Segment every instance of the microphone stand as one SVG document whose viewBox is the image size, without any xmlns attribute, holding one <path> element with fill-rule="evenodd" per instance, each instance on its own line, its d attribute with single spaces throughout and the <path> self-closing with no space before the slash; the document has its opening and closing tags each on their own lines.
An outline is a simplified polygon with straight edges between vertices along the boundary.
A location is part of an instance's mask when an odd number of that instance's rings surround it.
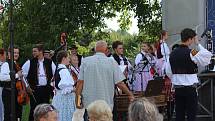
<svg viewBox="0 0 215 121">
<path fill-rule="evenodd" d="M 136 68 L 137 66 L 136 71 L 137 69 L 136 73 L 140 74 L 141 78 L 141 90 L 143 93 L 143 76 L 142 72 L 145 72 L 143 71 L 148 64 L 150 62 L 146 59 L 145 59 L 143 60 L 142 61 L 144 63 L 142 63 L 137 64 Z M 141 69 L 141 70 L 138 69 L 142 68 Z M 145 58 L 146 58 L 146 57 L 145 56 Z M 144 65 L 141 65 L 142 64 Z M 139 70 L 139 71 L 138 72 L 138 70 Z M 136 80 L 135 79 L 135 81 L 136 81 Z M 141 62 L 141 61 L 140 61 L 140 62 Z"/>
</svg>

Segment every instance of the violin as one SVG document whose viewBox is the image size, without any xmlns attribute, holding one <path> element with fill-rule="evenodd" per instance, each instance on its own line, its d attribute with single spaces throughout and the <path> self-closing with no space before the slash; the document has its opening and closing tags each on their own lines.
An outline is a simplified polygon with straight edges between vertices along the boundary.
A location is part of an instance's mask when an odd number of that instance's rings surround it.
<svg viewBox="0 0 215 121">
<path fill-rule="evenodd" d="M 78 80 L 78 78 L 79 70 L 72 64 L 70 66 L 70 72 L 75 84 L 74 85 L 75 88 Z M 72 68 L 73 68 L 73 69 L 72 70 Z M 76 71 L 76 72 L 75 73 L 75 71 Z"/>
<path fill-rule="evenodd" d="M 77 74 L 72 70 L 71 69 L 71 73 L 74 81 L 77 82 L 78 78 Z"/>
<path fill-rule="evenodd" d="M 26 86 L 24 82 L 23 77 L 21 79 L 16 82 L 16 88 L 18 93 L 17 96 L 17 100 L 19 105 L 25 105 L 29 103 L 30 102 L 30 98 L 27 92 Z M 15 64 L 17 70 L 20 71 L 21 69 L 19 65 L 17 64 Z"/>
</svg>

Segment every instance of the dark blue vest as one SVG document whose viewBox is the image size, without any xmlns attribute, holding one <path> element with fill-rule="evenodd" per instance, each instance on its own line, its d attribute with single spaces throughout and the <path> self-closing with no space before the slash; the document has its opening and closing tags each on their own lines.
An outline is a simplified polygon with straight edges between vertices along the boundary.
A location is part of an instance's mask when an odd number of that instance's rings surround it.
<svg viewBox="0 0 215 121">
<path fill-rule="evenodd" d="M 36 85 L 38 85 L 38 59 L 36 58 L 34 58 L 30 60 L 30 66 L 29 71 L 27 77 L 27 79 L 32 89 L 35 89 Z M 52 60 L 45 58 L 44 59 L 44 63 L 43 61 L 44 66 L 47 79 L 48 83 L 47 81 L 47 85 L 50 85 L 51 80 L 53 76 L 52 69 Z"/>
<path fill-rule="evenodd" d="M 119 56 L 116 54 L 114 54 L 112 55 L 114 59 L 115 59 L 118 64 L 119 65 L 120 65 L 120 61 L 121 61 Z M 128 65 L 128 61 L 125 57 L 125 56 L 122 55 L 123 61 L 124 61 L 124 65 Z"/>
<path fill-rule="evenodd" d="M 191 49 L 187 48 L 189 47 L 185 45 L 180 45 L 177 49 L 173 50 L 171 54 L 170 53 L 170 57 L 169 59 L 173 75 L 174 74 L 193 74 L 198 73 L 198 69 L 197 64 L 196 64 L 191 60 L 190 55 Z"/>
</svg>

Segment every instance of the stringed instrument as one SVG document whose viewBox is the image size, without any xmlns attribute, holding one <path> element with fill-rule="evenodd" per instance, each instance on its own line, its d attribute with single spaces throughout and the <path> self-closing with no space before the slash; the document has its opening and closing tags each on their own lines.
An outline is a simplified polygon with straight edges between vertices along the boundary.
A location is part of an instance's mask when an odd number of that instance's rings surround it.
<svg viewBox="0 0 215 121">
<path fill-rule="evenodd" d="M 78 75 L 72 70 L 71 69 L 71 74 L 72 76 L 74 81 L 77 82 L 78 80 Z"/>
<path fill-rule="evenodd" d="M 25 105 L 29 103 L 30 102 L 30 98 L 27 92 L 27 90 L 22 76 L 21 79 L 16 82 L 17 96 L 17 100 L 19 105 Z M 17 64 L 15 64 L 17 70 L 20 71 L 21 69 L 19 65 Z"/>
</svg>

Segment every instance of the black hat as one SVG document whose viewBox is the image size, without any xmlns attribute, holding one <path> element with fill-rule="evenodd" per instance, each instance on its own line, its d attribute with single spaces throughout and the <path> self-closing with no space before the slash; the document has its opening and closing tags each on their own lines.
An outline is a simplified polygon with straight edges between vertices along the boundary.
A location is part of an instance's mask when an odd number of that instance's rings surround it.
<svg viewBox="0 0 215 121">
<path fill-rule="evenodd" d="M 50 51 L 49 50 L 45 50 L 44 53 L 50 53 Z"/>
<path fill-rule="evenodd" d="M 79 48 L 75 45 L 73 43 L 70 47 L 69 45 L 69 49 L 77 49 Z"/>
</svg>

